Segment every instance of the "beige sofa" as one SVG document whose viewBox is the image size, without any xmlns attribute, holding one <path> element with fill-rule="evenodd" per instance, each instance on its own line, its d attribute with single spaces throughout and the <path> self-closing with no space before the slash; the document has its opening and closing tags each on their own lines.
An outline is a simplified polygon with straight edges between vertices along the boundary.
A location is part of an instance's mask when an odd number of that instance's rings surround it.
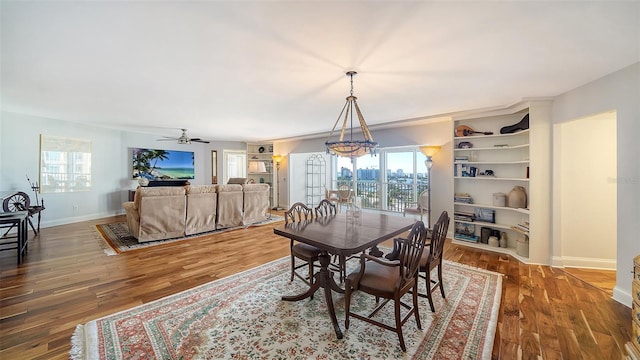
<svg viewBox="0 0 640 360">
<path fill-rule="evenodd" d="M 217 211 L 217 189 L 215 185 L 198 185 L 194 186 L 186 186 L 187 203 L 186 212 L 185 234 L 190 235 L 217 229 L 215 224 Z"/>
<path fill-rule="evenodd" d="M 132 235 L 137 238 L 139 242 L 143 242 L 185 236 L 186 194 L 185 187 L 138 187 L 133 202 L 127 202 L 122 205 L 126 212 L 127 224 Z"/>
<path fill-rule="evenodd" d="M 196 185 L 169 187 L 138 187 L 133 202 L 126 202 L 122 204 L 126 212 L 127 224 L 133 236 L 141 242 L 181 237 L 224 228 L 247 225 L 266 220 L 269 216 L 269 184 L 250 184 L 240 185 Z"/>
<path fill-rule="evenodd" d="M 269 196 L 270 186 L 267 184 L 245 184 L 243 187 L 244 194 L 243 195 L 243 224 L 247 225 L 266 220 L 269 216 L 268 210 L 270 205 Z"/>
</svg>

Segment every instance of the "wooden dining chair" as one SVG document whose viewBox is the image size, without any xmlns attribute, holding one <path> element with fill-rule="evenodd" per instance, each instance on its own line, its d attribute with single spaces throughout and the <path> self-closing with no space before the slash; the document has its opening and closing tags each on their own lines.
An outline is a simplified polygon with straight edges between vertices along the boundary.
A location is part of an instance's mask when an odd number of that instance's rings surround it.
<svg viewBox="0 0 640 360">
<path fill-rule="evenodd" d="M 310 286 L 313 284 L 314 272 L 314 262 L 318 261 L 318 257 L 321 251 L 314 246 L 303 243 L 295 242 L 292 238 L 290 242 L 291 264 L 291 274 L 290 281 L 293 281 L 295 275 Z M 284 215 L 286 224 L 313 220 L 313 210 L 302 203 L 298 202 L 291 206 L 289 210 L 285 211 Z M 308 271 L 307 275 L 300 274 L 297 270 L 305 266 L 308 267 Z M 304 262 L 296 265 L 296 257 Z"/>
<path fill-rule="evenodd" d="M 331 201 L 327 199 L 322 199 L 318 205 L 315 209 L 315 214 L 317 219 L 324 217 L 335 216 L 337 212 L 337 207 Z M 346 257 L 341 255 L 334 255 L 333 258 L 332 263 L 330 264 L 333 269 L 338 271 L 339 275 L 339 279 L 342 284 L 346 275 Z"/>
<path fill-rule="evenodd" d="M 423 253 L 418 274 L 420 278 L 425 279 L 426 294 L 419 293 L 418 295 L 427 298 L 432 312 L 435 312 L 432 295 L 435 289 L 439 288 L 443 299 L 446 299 L 443 283 L 442 275 L 443 255 L 443 250 L 449 225 L 450 219 L 447 212 L 443 211 L 437 221 L 434 225 L 431 232 L 431 240 L 427 247 Z M 432 279 L 432 271 L 437 268 L 437 279 Z"/>
<path fill-rule="evenodd" d="M 336 205 L 335 205 L 328 199 L 322 199 L 319 203 L 315 208 L 315 214 L 316 218 L 321 217 L 336 215 L 337 209 Z"/>
<path fill-rule="evenodd" d="M 418 309 L 418 297 L 417 293 L 418 271 L 422 254 L 425 246 L 426 234 L 426 229 L 422 221 L 417 221 L 413 226 L 407 238 L 400 240 L 401 244 L 399 260 L 389 260 L 364 253 L 361 255 L 359 271 L 349 274 L 346 279 L 345 292 L 345 305 L 346 313 L 345 328 L 349 328 L 350 318 L 354 317 L 369 323 L 397 333 L 402 351 L 406 351 L 402 330 L 402 326 L 414 314 L 418 329 L 422 329 Z M 376 308 L 367 316 L 362 315 L 351 312 L 351 298 L 357 289 L 376 297 Z M 395 317 L 395 327 L 373 319 L 374 315 L 392 299 L 394 303 Z M 403 302 L 401 298 L 411 290 L 413 300 L 413 307 Z M 400 307 L 408 309 L 404 317 L 401 316 Z M 384 298 L 383 302 L 379 304 L 379 298 Z"/>
</svg>

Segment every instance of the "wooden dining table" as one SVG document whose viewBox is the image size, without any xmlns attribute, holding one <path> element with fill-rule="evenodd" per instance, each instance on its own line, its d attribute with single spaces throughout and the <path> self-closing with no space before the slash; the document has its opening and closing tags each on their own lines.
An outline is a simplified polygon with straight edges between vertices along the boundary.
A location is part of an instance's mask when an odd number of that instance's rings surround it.
<svg viewBox="0 0 640 360">
<path fill-rule="evenodd" d="M 320 287 L 324 288 L 324 293 L 329 313 L 337 338 L 341 339 L 343 335 L 336 317 L 332 296 L 332 291 L 344 293 L 343 289 L 334 281 L 333 273 L 329 268 L 332 255 L 341 255 L 345 258 L 369 249 L 376 253 L 376 245 L 388 239 L 399 235 L 411 229 L 414 219 L 374 212 L 360 212 L 355 217 L 353 213 L 346 214 L 342 213 L 336 215 L 280 225 L 274 228 L 274 233 L 281 236 L 314 246 L 320 249 L 321 253 L 319 257 L 320 269 L 314 276 L 314 282 L 307 291 L 301 294 L 292 296 L 283 296 L 281 300 L 292 301 L 298 301 L 312 296 Z"/>
</svg>

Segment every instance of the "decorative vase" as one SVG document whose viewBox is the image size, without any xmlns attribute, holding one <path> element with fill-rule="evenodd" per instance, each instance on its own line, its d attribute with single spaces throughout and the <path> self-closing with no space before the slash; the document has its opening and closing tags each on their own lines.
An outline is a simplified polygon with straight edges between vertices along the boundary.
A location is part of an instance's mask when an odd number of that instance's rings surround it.
<svg viewBox="0 0 640 360">
<path fill-rule="evenodd" d="M 508 193 L 508 206 L 512 208 L 526 208 L 527 204 L 527 196 L 524 187 L 520 186 L 516 186 Z"/>
<path fill-rule="evenodd" d="M 494 247 L 499 247 L 499 242 L 498 238 L 494 236 L 490 236 L 488 240 L 488 242 L 489 246 Z"/>
<path fill-rule="evenodd" d="M 502 232 L 501 235 L 499 242 L 500 247 L 502 248 L 506 248 L 508 247 L 508 243 L 507 236 L 506 232 Z"/>
</svg>

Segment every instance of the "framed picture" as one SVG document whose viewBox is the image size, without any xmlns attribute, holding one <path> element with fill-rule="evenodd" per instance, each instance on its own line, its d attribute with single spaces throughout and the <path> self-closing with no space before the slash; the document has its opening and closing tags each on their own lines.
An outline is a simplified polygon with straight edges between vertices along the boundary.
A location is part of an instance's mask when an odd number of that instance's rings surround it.
<svg viewBox="0 0 640 360">
<path fill-rule="evenodd" d="M 475 220 L 484 222 L 495 223 L 495 210 L 482 208 L 476 208 L 475 211 Z"/>
<path fill-rule="evenodd" d="M 211 182 L 212 184 L 216 184 L 218 183 L 217 178 L 217 151 L 212 149 L 211 154 L 211 168 L 212 173 Z"/>
<path fill-rule="evenodd" d="M 455 225 L 455 233 L 463 235 L 472 236 L 474 236 L 475 232 L 475 225 L 466 223 L 456 222 Z"/>
</svg>

